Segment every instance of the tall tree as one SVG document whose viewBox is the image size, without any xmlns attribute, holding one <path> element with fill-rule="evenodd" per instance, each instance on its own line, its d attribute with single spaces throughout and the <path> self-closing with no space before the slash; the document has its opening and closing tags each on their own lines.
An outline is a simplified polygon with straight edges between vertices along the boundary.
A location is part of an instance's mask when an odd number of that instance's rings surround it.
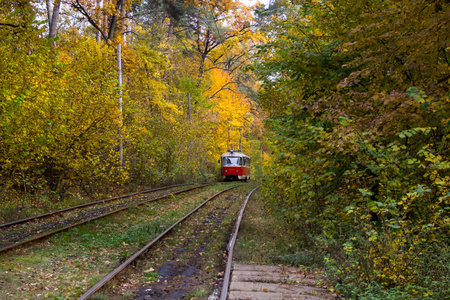
<svg viewBox="0 0 450 300">
<path fill-rule="evenodd" d="M 48 37 L 51 39 L 56 37 L 57 28 L 59 17 L 61 4 L 61 0 L 55 0 L 53 4 L 54 5 L 52 5 L 50 0 L 46 0 L 47 11 L 48 15 L 49 31 Z"/>
<path fill-rule="evenodd" d="M 123 21 L 126 17 L 126 12 L 132 8 L 133 1 L 129 0 L 119 0 L 115 1 L 111 0 L 104 0 L 101 8 L 98 1 L 93 2 L 85 0 L 73 0 L 69 2 L 73 9 L 82 14 L 91 25 L 95 28 L 96 32 L 99 32 L 103 40 L 112 40 L 117 37 L 118 33 L 124 30 L 117 28 L 125 26 Z"/>
</svg>

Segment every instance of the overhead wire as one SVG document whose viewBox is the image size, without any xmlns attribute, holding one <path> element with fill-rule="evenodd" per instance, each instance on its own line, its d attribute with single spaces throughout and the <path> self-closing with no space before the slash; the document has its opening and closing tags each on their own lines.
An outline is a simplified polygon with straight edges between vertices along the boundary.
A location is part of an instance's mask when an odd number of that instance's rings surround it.
<svg viewBox="0 0 450 300">
<path fill-rule="evenodd" d="M 225 48 L 225 43 L 226 41 L 224 35 L 223 37 L 219 28 L 218 29 L 217 19 L 215 15 L 214 8 L 210 6 L 212 5 L 210 4 L 208 4 L 210 7 L 212 11 L 213 16 L 214 16 L 213 20 L 216 27 L 217 32 L 220 38 L 224 41 L 223 46 L 223 52 L 226 58 L 227 63 L 229 62 L 230 58 L 230 57 L 228 54 L 226 46 Z M 239 46 L 243 52 L 246 52 L 246 50 L 238 35 L 237 37 L 237 42 Z M 242 128 L 243 130 L 243 127 L 239 127 L 239 132 Z"/>
</svg>

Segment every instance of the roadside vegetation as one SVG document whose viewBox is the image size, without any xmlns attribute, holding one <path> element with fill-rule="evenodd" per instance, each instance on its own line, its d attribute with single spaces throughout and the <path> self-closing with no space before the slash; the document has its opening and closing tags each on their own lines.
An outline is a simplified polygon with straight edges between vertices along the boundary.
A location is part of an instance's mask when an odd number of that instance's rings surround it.
<svg viewBox="0 0 450 300">
<path fill-rule="evenodd" d="M 329 282 L 344 298 L 352 299 L 449 299 L 450 273 L 450 113 L 450 34 L 449 1 L 333 1 L 275 1 L 271 9 L 261 12 L 272 16 L 264 25 L 272 40 L 259 48 L 260 62 L 253 66 L 264 81 L 258 102 L 269 115 L 266 123 L 267 137 L 271 144 L 273 164 L 265 170 L 265 180 L 262 191 L 273 212 L 281 218 L 303 244 L 294 254 L 301 262 L 322 256 L 321 264 L 326 268 Z"/>
</svg>

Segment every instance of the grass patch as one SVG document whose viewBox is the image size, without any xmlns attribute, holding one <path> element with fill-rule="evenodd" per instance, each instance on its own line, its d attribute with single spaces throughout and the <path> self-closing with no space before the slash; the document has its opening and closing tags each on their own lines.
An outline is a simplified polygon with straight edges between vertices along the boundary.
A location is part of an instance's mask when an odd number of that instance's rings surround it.
<svg viewBox="0 0 450 300">
<path fill-rule="evenodd" d="M 261 193 L 258 189 L 249 200 L 241 225 L 236 246 L 234 252 L 234 258 L 238 263 L 247 264 L 261 264 L 265 265 L 276 264 L 283 264 L 297 266 L 311 264 L 312 260 L 309 254 L 302 252 L 301 241 L 298 240 L 298 234 L 295 235 L 287 229 L 283 220 L 272 214 L 270 209 L 270 205 L 261 200 Z"/>
<path fill-rule="evenodd" d="M 186 299 L 194 299 L 207 297 L 211 293 L 211 289 L 210 288 L 198 287 L 194 290 L 194 291 L 186 295 Z"/>
<path fill-rule="evenodd" d="M 148 282 L 149 281 L 157 281 L 159 276 L 160 275 L 156 272 L 149 270 L 145 271 L 144 270 L 144 274 Z"/>
<path fill-rule="evenodd" d="M 133 297 L 134 296 L 133 292 L 128 292 L 124 293 L 121 297 L 121 299 L 129 299 Z"/>
<path fill-rule="evenodd" d="M 93 295 L 90 299 L 95 300 L 108 300 L 110 299 L 109 296 L 101 293 L 97 293 Z"/>
</svg>

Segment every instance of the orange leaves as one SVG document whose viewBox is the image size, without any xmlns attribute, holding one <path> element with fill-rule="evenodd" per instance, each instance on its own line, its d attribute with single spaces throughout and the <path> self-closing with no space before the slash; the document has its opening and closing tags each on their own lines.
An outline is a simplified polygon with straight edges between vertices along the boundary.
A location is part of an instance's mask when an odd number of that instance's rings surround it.
<svg viewBox="0 0 450 300">
<path fill-rule="evenodd" d="M 192 4 L 197 7 L 201 8 L 205 10 L 213 10 L 220 13 L 229 13 L 233 11 L 238 12 L 236 11 L 243 10 L 248 11 L 248 9 L 242 2 L 234 0 L 221 0 L 217 1 L 213 0 L 186 0 L 185 3 L 186 5 Z"/>
</svg>

